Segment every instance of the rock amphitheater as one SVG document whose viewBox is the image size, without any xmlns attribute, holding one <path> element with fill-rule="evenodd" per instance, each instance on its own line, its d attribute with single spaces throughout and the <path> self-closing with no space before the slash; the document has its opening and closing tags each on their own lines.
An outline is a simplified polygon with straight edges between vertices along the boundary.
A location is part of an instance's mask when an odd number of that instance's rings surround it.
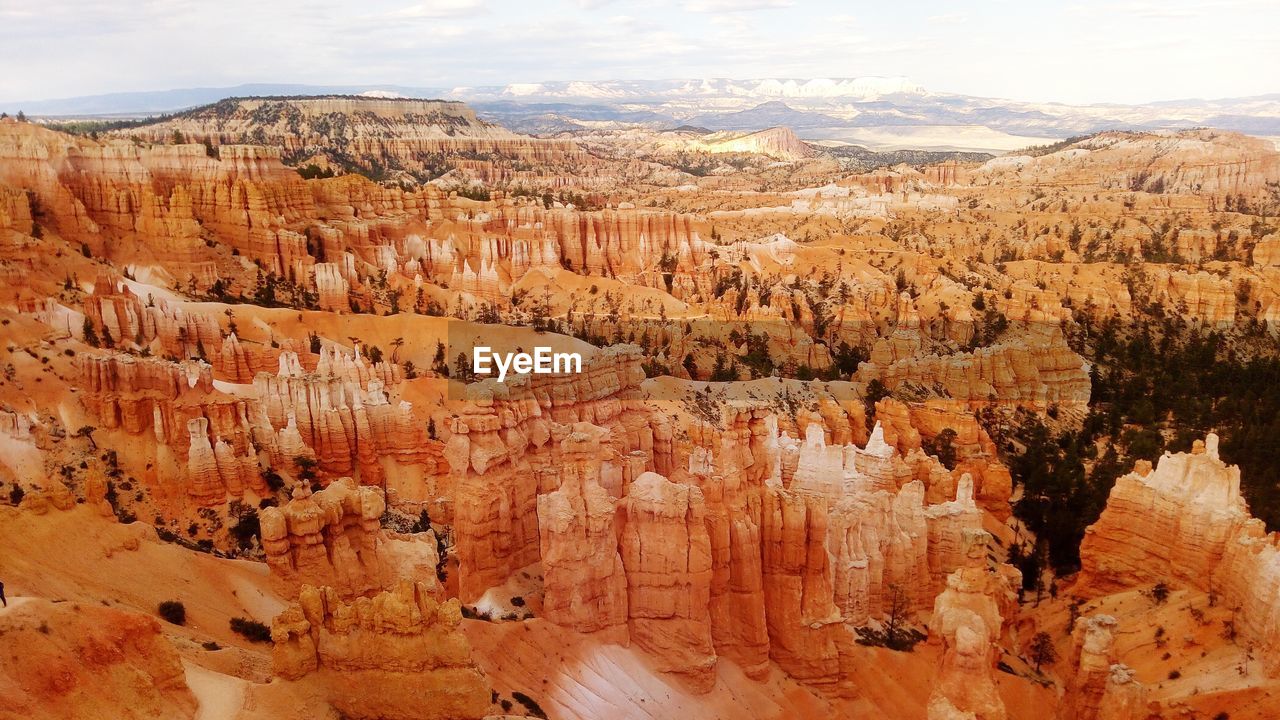
<svg viewBox="0 0 1280 720">
<path fill-rule="evenodd" d="M 1269 142 L 1227 132 L 1103 133 L 1042 153 L 855 172 L 789 130 L 708 136 L 677 151 L 742 161 L 699 176 L 637 151 L 679 141 L 643 133 L 535 139 L 484 121 L 461 103 L 330 97 L 231 100 L 143 126 L 90 135 L 0 118 L 0 572 L 9 606 L 0 610 L 0 718 L 340 719 L 881 717 L 897 720 L 1280 718 L 1280 546 L 1233 456 L 1240 438 L 1151 416 L 1145 425 L 1113 412 L 1114 360 L 1137 336 L 1135 317 L 1211 336 L 1247 358 L 1280 356 L 1280 237 L 1275 221 L 1256 212 L 1280 178 L 1280 155 Z M 583 354 L 581 374 L 475 378 L 468 357 L 476 344 L 507 352 L 541 346 Z M 1069 514 L 1081 527 L 1074 543 L 1036 534 Z M 1037 459 L 1084 446 L 1077 475 Z M 1098 502 L 1033 510 L 1088 485 Z M 436 156 L 451 159 L 447 173 L 429 180 Z M 307 163 L 337 172 L 304 178 Z"/>
</svg>

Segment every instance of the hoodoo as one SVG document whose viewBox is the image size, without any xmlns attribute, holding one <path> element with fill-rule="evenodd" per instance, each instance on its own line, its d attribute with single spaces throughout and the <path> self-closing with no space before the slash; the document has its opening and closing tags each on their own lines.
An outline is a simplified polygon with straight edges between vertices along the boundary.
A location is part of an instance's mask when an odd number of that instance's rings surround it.
<svg viewBox="0 0 1280 720">
<path fill-rule="evenodd" d="M 112 4 L 50 0 L 0 14 L 0 98 L 124 90 L 256 72 L 370 80 L 371 86 L 249 84 L 0 104 L 0 720 L 460 720 L 499 719 L 1272 720 L 1280 716 L 1280 508 L 1280 96 L 1270 94 L 1280 13 L 1263 2 L 1158 9 L 1115 6 L 1081 34 L 1078 13 L 1023 4 L 1014 44 L 995 37 L 1014 17 L 978 5 L 920 21 L 889 8 L 849 20 L 811 2 L 570 3 L 522 11 L 458 1 L 371 8 L 331 3 L 322 17 L 287 0 L 246 8 L 154 2 L 143 25 Z M 747 67 L 821 68 L 859 35 L 888 38 L 880 55 L 1041 99 L 1073 86 L 1067 66 L 1109 103 L 1085 106 L 964 96 L 899 77 L 733 79 Z M 716 78 L 600 80 L 611 68 L 684 63 L 715 69 Z M 550 70 L 583 80 L 418 87 L 421 77 L 502 78 L 516 62 L 530 79 Z M 1125 104 L 1168 90 L 1217 100 Z M 132 70 L 97 82 L 103 58 Z"/>
</svg>

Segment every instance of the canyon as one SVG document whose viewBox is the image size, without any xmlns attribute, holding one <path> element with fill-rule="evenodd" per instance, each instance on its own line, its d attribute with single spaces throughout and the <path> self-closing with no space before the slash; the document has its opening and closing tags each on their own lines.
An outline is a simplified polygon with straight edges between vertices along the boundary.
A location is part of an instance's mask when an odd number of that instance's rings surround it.
<svg viewBox="0 0 1280 720">
<path fill-rule="evenodd" d="M 1280 569 L 1272 494 L 1241 429 L 1220 408 L 1258 402 L 1267 389 L 1205 385 L 1192 409 L 1131 405 L 1175 383 L 1138 374 L 1154 356 L 1265 366 L 1277 356 L 1280 152 L 1268 141 L 1223 131 L 1110 132 L 990 159 L 956 158 L 862 169 L 785 128 L 747 134 L 617 127 L 533 138 L 488 122 L 457 102 L 329 96 L 230 99 L 154 121 L 84 133 L 0 117 L 0 361 L 0 572 L 11 606 L 0 611 L 0 717 L 314 718 L 879 717 L 907 720 L 1270 718 L 1280 705 Z M 476 374 L 477 348 L 500 357 L 579 356 L 581 366 L 548 373 Z"/>
</svg>

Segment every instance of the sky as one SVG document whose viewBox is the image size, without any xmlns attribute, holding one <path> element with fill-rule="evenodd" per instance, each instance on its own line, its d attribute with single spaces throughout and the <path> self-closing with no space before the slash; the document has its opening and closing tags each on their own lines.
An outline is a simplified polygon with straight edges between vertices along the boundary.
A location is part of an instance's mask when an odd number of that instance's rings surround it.
<svg viewBox="0 0 1280 720">
<path fill-rule="evenodd" d="M 1134 103 L 1190 98 L 1221 98 L 1280 92 L 1280 3 L 1275 0 L 1085 0 L 1057 3 L 1028 0 L 825 2 L 798 0 L 653 0 L 641 4 L 614 0 L 312 0 L 0 0 L 0 100 L 33 100 L 130 91 L 229 86 L 250 82 L 454 87 L 562 80 L 904 76 L 932 91 L 1039 102 Z"/>
</svg>

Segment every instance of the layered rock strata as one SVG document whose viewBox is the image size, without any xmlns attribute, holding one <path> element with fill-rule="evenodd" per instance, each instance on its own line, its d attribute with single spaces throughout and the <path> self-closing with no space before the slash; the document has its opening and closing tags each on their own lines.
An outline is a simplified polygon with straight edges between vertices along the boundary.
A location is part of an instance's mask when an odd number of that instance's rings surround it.
<svg viewBox="0 0 1280 720">
<path fill-rule="evenodd" d="M 999 656 L 998 647 L 1004 621 L 1002 613 L 1013 605 L 1015 594 L 1009 580 L 988 567 L 987 550 L 989 535 L 981 530 L 965 533 L 965 564 L 947 578 L 947 588 L 936 599 L 930 627 L 930 641 L 942 643 L 942 655 L 938 676 L 928 703 L 929 720 L 1003 720 L 1008 716 L 995 682 L 995 667 Z"/>
<path fill-rule="evenodd" d="M 630 635 L 633 641 L 656 657 L 662 669 L 688 677 L 696 688 L 706 692 L 714 685 L 716 656 L 713 648 L 709 608 L 712 574 L 711 544 L 706 523 L 706 508 L 700 488 L 673 483 L 655 473 L 644 473 L 629 486 L 627 495 L 618 504 L 618 546 L 626 576 Z"/>
<path fill-rule="evenodd" d="M 569 376 L 527 375 L 505 384 L 488 381 L 468 386 L 470 397 L 463 413 L 449 421 L 444 454 L 453 471 L 455 547 L 460 569 L 459 597 L 470 603 L 517 570 L 539 560 L 538 495 L 559 489 L 564 466 L 561 451 L 580 452 L 578 444 L 562 445 L 577 423 L 588 423 L 604 429 L 604 434 L 591 433 L 604 451 L 599 462 L 610 467 L 610 478 L 635 456 L 642 470 L 656 468 L 661 451 L 656 446 L 647 408 L 638 398 L 638 383 L 644 377 L 638 348 L 623 346 L 604 351 L 586 362 L 583 374 Z M 621 483 L 620 479 L 601 483 L 610 486 Z"/>
<path fill-rule="evenodd" d="M 1155 466 L 1140 460 L 1134 471 L 1118 479 L 1097 522 L 1087 529 L 1081 548 L 1082 573 L 1076 587 L 1088 596 L 1163 582 L 1217 594 L 1225 605 L 1239 611 L 1235 624 L 1244 637 L 1263 649 L 1264 667 L 1274 677 L 1280 669 L 1280 559 L 1276 533 L 1267 534 L 1261 521 L 1250 516 L 1240 492 L 1240 468 L 1226 465 L 1218 455 L 1218 437 L 1211 432 L 1204 441 L 1196 441 L 1190 453 L 1164 454 Z"/>
<path fill-rule="evenodd" d="M 586 633 L 600 632 L 609 640 L 625 640 L 627 636 L 628 602 L 627 578 L 618 549 L 615 502 L 599 484 L 601 447 L 598 436 L 606 431 L 581 422 L 562 443 L 565 466 L 565 474 L 557 490 L 538 496 L 537 503 L 543 583 L 543 616 L 555 624 Z"/>
<path fill-rule="evenodd" d="M 325 689 L 330 703 L 346 717 L 368 720 L 460 720 L 483 717 L 489 709 L 489 687 L 472 658 L 470 645 L 460 630 L 461 612 L 457 600 L 438 602 L 427 586 L 406 581 L 383 593 L 346 602 L 333 588 L 304 586 L 296 602 L 288 606 L 272 623 L 273 663 L 276 674 L 291 680 L 307 679 Z"/>
<path fill-rule="evenodd" d="M 1071 663 L 1074 673 L 1067 686 L 1056 716 L 1062 720 L 1145 720 L 1147 713 L 1145 688 L 1134 679 L 1135 672 L 1127 666 L 1116 662 L 1114 633 L 1118 621 L 1107 615 L 1095 615 L 1079 622 L 1074 633 Z"/>
<path fill-rule="evenodd" d="M 348 598 L 371 594 L 391 587 L 401 579 L 413 579 L 423 588 L 436 592 L 441 588 L 436 578 L 437 551 L 434 534 L 430 531 L 414 535 L 396 536 L 382 529 L 379 522 L 385 510 L 385 501 L 380 489 L 359 486 L 350 478 L 342 478 L 314 494 L 304 488 L 295 489 L 292 501 L 281 507 L 264 508 L 260 514 L 262 543 L 272 575 L 290 595 L 296 595 L 304 585 L 325 586 L 339 597 Z"/>
</svg>

